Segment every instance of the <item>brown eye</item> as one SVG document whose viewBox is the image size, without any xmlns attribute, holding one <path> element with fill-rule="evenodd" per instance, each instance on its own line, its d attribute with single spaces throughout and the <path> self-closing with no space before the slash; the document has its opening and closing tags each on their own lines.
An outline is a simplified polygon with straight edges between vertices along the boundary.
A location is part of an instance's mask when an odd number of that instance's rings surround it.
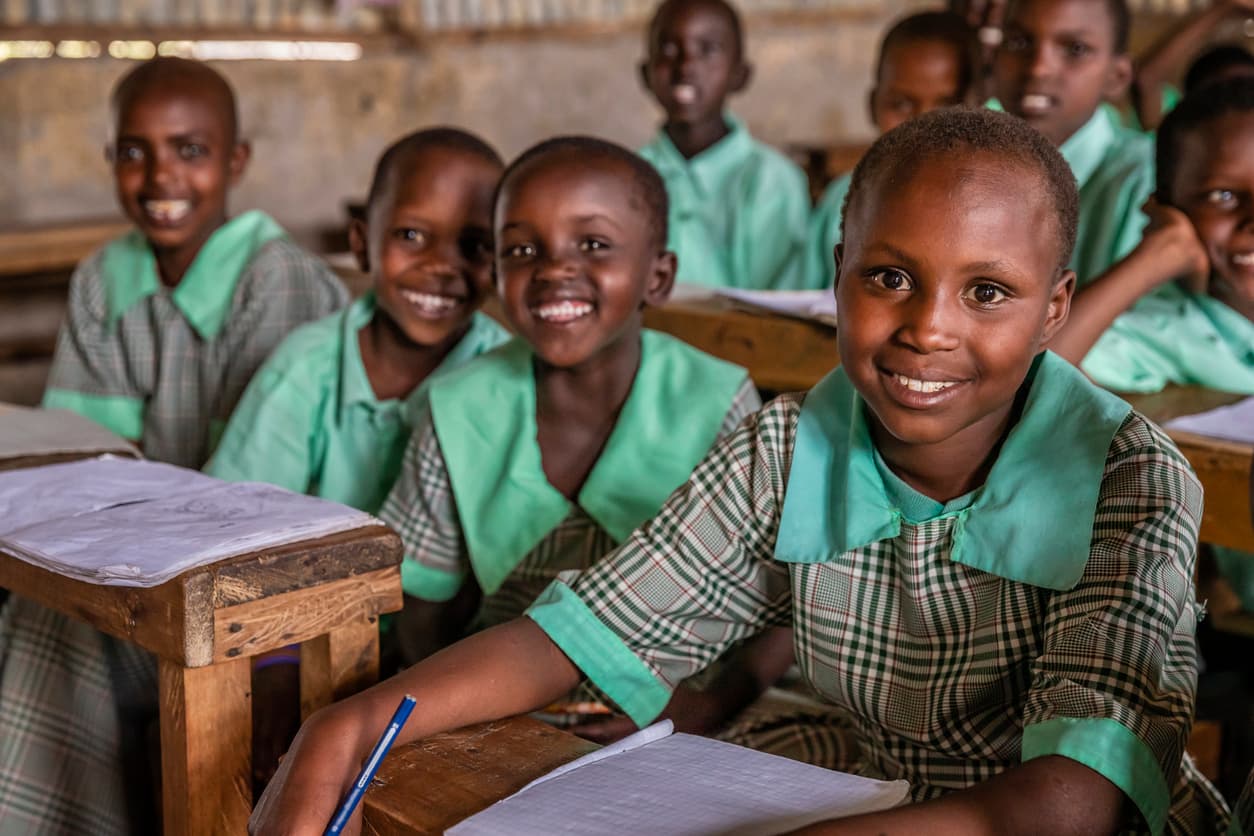
<svg viewBox="0 0 1254 836">
<path fill-rule="evenodd" d="M 872 283 L 889 291 L 901 291 L 913 289 L 910 278 L 903 272 L 893 269 L 876 270 L 867 276 Z"/>
<path fill-rule="evenodd" d="M 986 306 L 995 304 L 1003 300 L 1006 296 L 1005 292 L 1000 288 L 995 285 L 984 283 L 980 283 L 971 288 L 968 294 L 970 299 L 980 305 Z"/>
</svg>

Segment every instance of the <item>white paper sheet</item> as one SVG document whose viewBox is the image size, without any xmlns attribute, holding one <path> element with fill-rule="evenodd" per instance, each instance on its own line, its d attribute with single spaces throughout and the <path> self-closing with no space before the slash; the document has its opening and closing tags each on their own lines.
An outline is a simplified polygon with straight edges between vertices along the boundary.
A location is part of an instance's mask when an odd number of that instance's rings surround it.
<svg viewBox="0 0 1254 836">
<path fill-rule="evenodd" d="M 137 450 L 130 443 L 94 422 L 76 413 L 66 410 L 31 409 L 20 407 L 6 406 L 0 413 L 0 460 L 64 453 L 95 453 L 114 452 L 138 454 Z"/>
<path fill-rule="evenodd" d="M 0 549 L 62 575 L 96 583 L 142 587 L 155 586 L 191 568 L 249 552 L 377 523 L 374 517 L 344 505 L 258 483 L 226 483 L 190 470 L 157 463 L 107 458 L 0 473 Z"/>
<path fill-rule="evenodd" d="M 905 801 L 909 789 L 905 781 L 883 782 L 841 773 L 706 738 L 680 734 L 657 736 L 656 726 L 636 734 L 632 743 L 606 756 L 603 749 L 571 763 L 447 831 L 450 836 L 544 836 L 575 833 L 579 836 L 619 836 L 638 833 L 653 836 L 762 836 L 781 833 L 821 820 L 891 808 Z"/>
<path fill-rule="evenodd" d="M 1217 408 L 1206 412 L 1180 417 L 1170 421 L 1164 426 L 1168 428 L 1242 443 L 1254 443 L 1254 396 L 1230 405 Z"/>
<path fill-rule="evenodd" d="M 717 292 L 721 295 L 753 308 L 758 308 L 772 312 L 794 317 L 818 321 L 832 326 L 836 325 L 836 303 L 832 290 L 782 291 L 756 291 L 721 288 Z"/>
</svg>

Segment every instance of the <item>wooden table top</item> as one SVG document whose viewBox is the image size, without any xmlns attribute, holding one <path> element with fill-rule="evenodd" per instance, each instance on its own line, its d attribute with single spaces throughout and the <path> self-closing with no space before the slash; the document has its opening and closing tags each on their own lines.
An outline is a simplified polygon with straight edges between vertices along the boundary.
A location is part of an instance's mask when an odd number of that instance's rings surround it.
<svg viewBox="0 0 1254 836">
<path fill-rule="evenodd" d="M 190 570 L 159 586 L 144 588 L 99 585 L 68 578 L 0 551 L 0 587 L 81 620 L 107 633 L 132 642 L 172 662 L 191 668 L 253 655 L 326 634 L 329 625 L 341 624 L 357 616 L 370 619 L 402 608 L 399 567 L 402 549 L 399 537 L 385 526 L 375 525 L 257 551 Z"/>
<path fill-rule="evenodd" d="M 122 234 L 132 226 L 128 221 L 116 219 L 97 219 L 74 223 L 9 228 L 0 231 L 0 276 L 18 275 L 51 272 L 71 271 L 77 263 L 108 241 Z"/>
<path fill-rule="evenodd" d="M 600 747 L 595 744 L 527 717 L 515 717 L 441 734 L 392 750 L 364 797 L 365 832 L 382 836 L 405 834 L 440 834 L 455 824 L 523 788 L 527 784 L 560 766 Z"/>
</svg>

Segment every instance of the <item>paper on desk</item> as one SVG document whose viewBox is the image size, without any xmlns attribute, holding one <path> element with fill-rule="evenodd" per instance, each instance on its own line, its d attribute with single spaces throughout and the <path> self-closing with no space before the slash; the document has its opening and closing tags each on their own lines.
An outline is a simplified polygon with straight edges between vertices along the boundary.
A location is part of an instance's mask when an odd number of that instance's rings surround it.
<svg viewBox="0 0 1254 836">
<path fill-rule="evenodd" d="M 108 458 L 0 473 L 0 549 L 58 574 L 94 583 L 144 587 L 155 586 L 191 568 L 255 550 L 313 538 L 378 522 L 372 516 L 340 504 L 257 483 L 226 483 L 189 470 L 159 463 Z"/>
<path fill-rule="evenodd" d="M 718 294 L 747 306 L 785 315 L 818 321 L 833 326 L 837 324 L 837 314 L 835 297 L 831 290 L 781 291 L 756 291 L 727 288 L 718 288 Z"/>
<path fill-rule="evenodd" d="M 1254 396 L 1230 405 L 1197 414 L 1179 417 L 1166 423 L 1167 428 L 1243 443 L 1254 443 Z"/>
<path fill-rule="evenodd" d="M 6 407 L 0 413 L 0 461 L 21 458 L 69 453 L 99 453 L 112 452 L 138 455 L 136 448 L 127 441 L 87 418 L 68 410 L 33 409 L 21 407 Z"/>
<path fill-rule="evenodd" d="M 594 836 L 647 833 L 651 836 L 763 836 L 781 833 L 820 820 L 886 809 L 904 802 L 909 789 L 905 781 L 884 782 L 841 773 L 711 739 L 683 734 L 659 734 L 654 726 L 635 735 L 607 756 L 602 749 L 571 763 L 447 831 L 450 836 L 545 836 L 564 833 Z"/>
</svg>

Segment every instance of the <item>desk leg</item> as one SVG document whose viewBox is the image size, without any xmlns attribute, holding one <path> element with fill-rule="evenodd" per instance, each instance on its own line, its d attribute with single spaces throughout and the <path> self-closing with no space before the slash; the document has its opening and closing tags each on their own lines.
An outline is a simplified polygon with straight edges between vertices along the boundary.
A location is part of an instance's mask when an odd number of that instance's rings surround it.
<svg viewBox="0 0 1254 836">
<path fill-rule="evenodd" d="M 244 657 L 204 667 L 188 669 L 159 657 L 160 719 L 164 830 L 166 836 L 192 836 L 245 833 L 251 810 L 251 659 Z"/>
<path fill-rule="evenodd" d="M 371 686 L 378 680 L 379 666 L 379 626 L 374 618 L 344 625 L 328 633 L 301 644 L 301 705 L 302 719 L 306 719 L 316 710 Z"/>
</svg>

